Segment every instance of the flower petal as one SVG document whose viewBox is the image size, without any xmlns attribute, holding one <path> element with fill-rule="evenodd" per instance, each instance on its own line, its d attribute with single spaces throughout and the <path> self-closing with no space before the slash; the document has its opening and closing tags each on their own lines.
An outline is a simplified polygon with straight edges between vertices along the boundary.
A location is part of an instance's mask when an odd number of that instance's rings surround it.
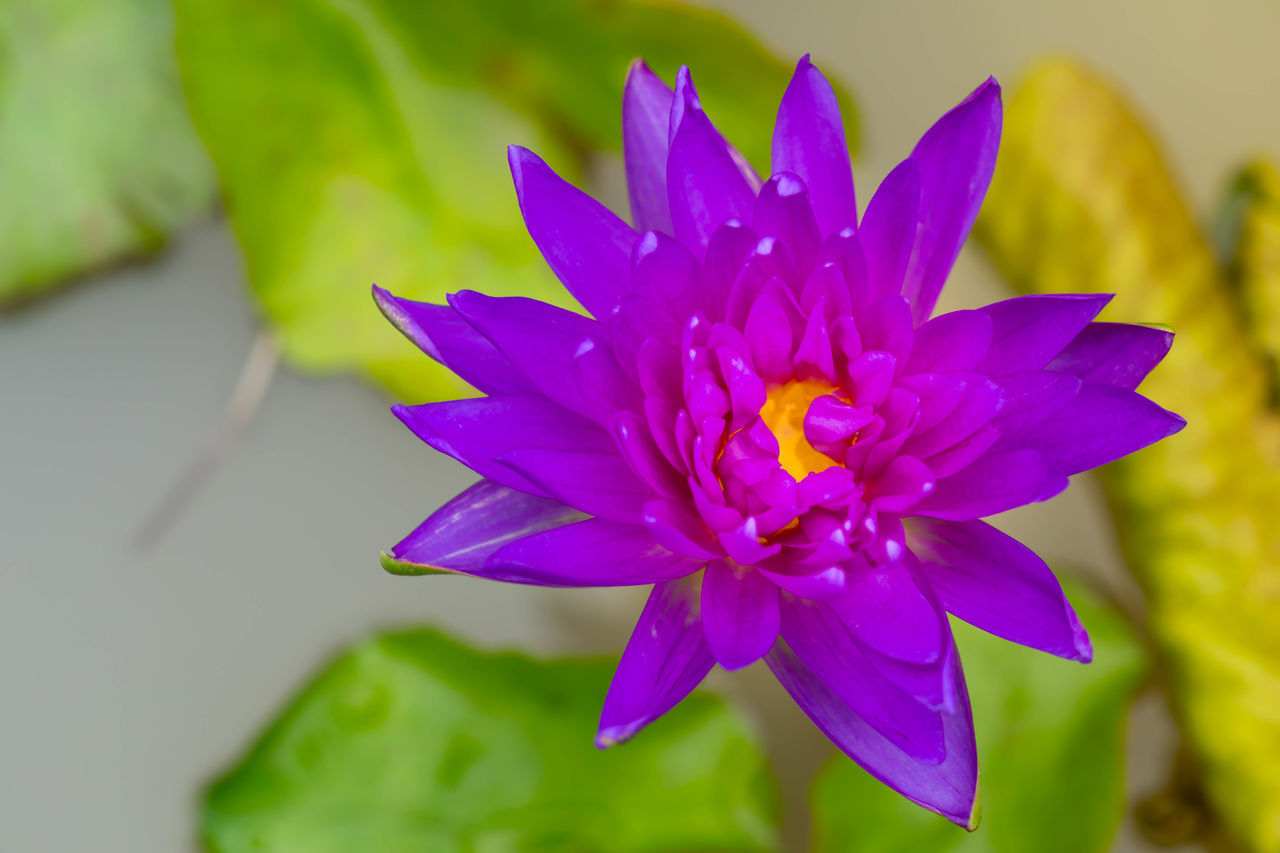
<svg viewBox="0 0 1280 853">
<path fill-rule="evenodd" d="M 658 544 L 643 527 L 593 518 L 534 534 L 505 544 L 487 558 L 481 568 L 466 572 L 471 575 L 502 581 L 553 586 L 614 586 L 647 584 L 686 576 L 698 570 L 702 562 L 677 555 Z"/>
<path fill-rule="evenodd" d="M 1137 393 L 1117 386 L 1088 384 L 1074 398 L 1056 411 L 1052 417 L 1017 434 L 1003 436 L 994 449 L 998 451 L 1031 448 L 1041 451 L 1057 468 L 1071 476 L 1132 453 L 1180 431 L 1187 424 L 1181 417 L 1165 410 Z"/>
<path fill-rule="evenodd" d="M 596 740 L 596 747 L 607 748 L 626 741 L 648 724 L 672 708 L 703 680 L 715 662 L 706 641 L 699 614 L 698 576 L 656 584 L 651 594 L 622 657 L 606 697 Z"/>
<path fill-rule="evenodd" d="M 912 350 L 903 372 L 908 375 L 926 372 L 942 373 L 972 370 L 986 356 L 992 337 L 992 322 L 989 316 L 977 310 L 960 310 L 937 316 L 925 322 L 916 329 Z"/>
<path fill-rule="evenodd" d="M 554 273 L 579 303 L 596 317 L 607 318 L 629 288 L 630 257 L 639 234 L 622 220 L 590 196 L 561 179 L 535 154 L 518 146 L 511 146 L 508 155 L 519 204 L 528 231 Z"/>
<path fill-rule="evenodd" d="M 868 726 L 913 761 L 937 764 L 945 758 L 944 731 L 940 715 L 888 680 L 870 660 L 870 652 L 853 636 L 845 623 L 827 603 L 783 597 L 781 631 L 786 645 L 814 676 L 823 683 L 843 711 Z M 778 652 L 776 647 L 769 657 L 771 669 Z M 775 670 L 775 674 L 787 686 L 786 680 Z"/>
<path fill-rule="evenodd" d="M 823 233 L 833 233 L 856 224 L 856 199 L 851 166 L 839 107 L 832 86 L 805 55 L 800 61 L 780 104 L 772 140 L 772 172 L 795 172 L 810 188 L 813 210 Z"/>
<path fill-rule="evenodd" d="M 508 452 L 497 460 L 529 480 L 546 493 L 567 504 L 589 514 L 628 524 L 640 524 L 643 504 L 654 497 L 653 490 L 636 476 L 630 467 L 616 452 L 602 453 L 522 448 Z"/>
<path fill-rule="evenodd" d="M 669 145 L 669 123 L 674 92 L 639 58 L 630 66 L 623 94 L 622 111 L 623 148 L 626 174 L 634 226 L 639 231 L 656 230 L 670 234 L 672 230 L 666 183 L 666 168 Z"/>
<path fill-rule="evenodd" d="M 955 650 L 945 613 L 925 581 L 918 580 L 909 568 L 899 562 L 849 572 L 847 595 L 831 602 L 831 607 L 845 622 L 851 633 L 873 651 L 872 663 L 894 684 L 937 710 L 954 711 L 952 670 L 955 660 Z"/>
<path fill-rule="evenodd" d="M 913 514 L 951 520 L 969 520 L 994 514 L 1030 503 L 1046 500 L 1064 490 L 1068 483 L 1066 475 L 1049 461 L 1044 454 L 1034 450 L 1015 450 L 1010 452 L 990 453 L 973 462 L 957 473 L 938 481 L 933 491 L 913 508 Z"/>
<path fill-rule="evenodd" d="M 672 114 L 674 131 L 667 163 L 667 187 L 675 237 L 701 258 L 712 233 L 727 220 L 749 221 L 755 198 L 755 191 L 741 170 L 728 145 L 712 125 L 702 109 L 692 85 L 687 68 L 682 67 L 679 72 Z"/>
<path fill-rule="evenodd" d="M 1071 294 L 1067 295 L 1034 295 L 1017 297 L 988 305 L 979 310 L 991 318 L 993 326 L 992 341 L 986 357 L 977 369 L 994 377 L 1019 371 L 1040 370 L 1066 347 L 1112 298 L 1111 294 Z"/>
<path fill-rule="evenodd" d="M 527 447 L 568 451 L 580 450 L 606 454 L 616 452 L 612 439 L 600 426 L 539 395 L 522 395 L 475 398 L 412 406 L 396 405 L 391 411 L 427 444 L 463 463 L 482 476 L 509 486 L 538 494 L 545 494 L 535 485 L 495 459 L 514 450 Z"/>
<path fill-rule="evenodd" d="M 950 271 L 976 217 L 992 176 L 1001 132 L 1002 114 L 1000 87 L 992 77 L 931 127 L 916 146 L 911 156 L 920 170 L 920 223 L 902 291 L 912 304 L 914 318 L 919 322 L 929 317 Z"/>
<path fill-rule="evenodd" d="M 486 394 L 527 394 L 537 391 L 496 346 L 467 322 L 450 306 L 402 299 L 375 285 L 373 289 L 374 298 L 381 311 L 394 326 L 432 358 L 452 371 L 469 384 Z"/>
<path fill-rule="evenodd" d="M 617 403 L 594 388 L 583 388 L 573 363 L 580 354 L 597 349 L 608 356 L 603 360 L 612 361 L 606 328 L 590 318 L 525 297 L 492 297 L 472 291 L 462 291 L 450 296 L 450 304 L 465 320 L 491 341 L 526 378 L 544 395 L 567 408 L 599 422 L 606 422 L 618 408 Z M 606 384 L 622 387 L 629 386 L 615 362 L 612 369 L 620 375 L 616 382 Z"/>
<path fill-rule="evenodd" d="M 812 270 L 822 244 L 818 223 L 810 204 L 810 193 L 803 180 L 789 172 L 777 172 L 764 184 L 756 200 L 752 218 L 752 229 L 763 238 L 772 237 L 784 244 L 796 264 L 800 277 L 807 277 Z"/>
<path fill-rule="evenodd" d="M 1048 364 L 1046 369 L 1069 373 L 1088 383 L 1113 385 L 1130 390 L 1136 389 L 1142 380 L 1166 355 L 1173 343 L 1173 333 L 1161 328 L 1121 323 L 1091 322 Z"/>
<path fill-rule="evenodd" d="M 425 574 L 443 572 L 470 572 L 478 570 L 489 556 L 505 544 L 540 532 L 578 522 L 586 518 L 582 513 L 554 499 L 529 494 L 484 479 L 460 494 L 430 516 L 384 556 L 384 567 L 396 574 Z"/>
<path fill-rule="evenodd" d="M 701 594 L 702 620 L 708 643 L 716 659 L 725 669 L 732 670 L 747 666 L 765 655 L 777 639 L 779 630 L 778 587 L 754 570 L 736 567 L 725 561 L 717 560 L 707 566 L 703 579 Z"/>
<path fill-rule="evenodd" d="M 664 234 L 654 231 L 647 231 L 636 244 L 632 260 L 631 283 L 634 292 L 661 306 L 679 327 L 687 318 L 697 313 L 705 313 L 707 307 L 706 292 L 702 286 L 700 264 L 680 242 Z"/>
<path fill-rule="evenodd" d="M 917 518 L 906 523 L 908 548 L 920 562 L 920 568 L 945 609 L 964 621 L 1004 639 L 1070 659 L 1088 662 L 1093 655 L 1088 636 L 1049 567 L 1031 549 L 982 521 L 957 522 Z"/>
<path fill-rule="evenodd" d="M 857 234 L 866 260 L 870 298 L 874 299 L 901 293 L 919 224 L 921 191 L 919 166 L 909 157 L 892 170 L 881 183 L 869 204 Z"/>
<path fill-rule="evenodd" d="M 920 806 L 941 814 L 954 823 L 969 829 L 975 827 L 978 772 L 972 716 L 962 674 L 958 660 L 954 672 L 957 705 L 955 713 L 940 715 L 945 757 L 940 763 L 932 764 L 918 760 L 891 741 L 833 691 L 832 687 L 791 649 L 779 644 L 765 659 L 780 682 L 815 724 L 843 751 L 872 775 Z"/>
</svg>

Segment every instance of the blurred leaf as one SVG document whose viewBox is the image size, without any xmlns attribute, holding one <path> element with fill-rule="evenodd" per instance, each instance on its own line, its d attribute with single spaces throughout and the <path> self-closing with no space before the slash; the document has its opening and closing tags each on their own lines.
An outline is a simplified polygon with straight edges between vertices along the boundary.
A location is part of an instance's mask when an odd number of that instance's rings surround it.
<svg viewBox="0 0 1280 853">
<path fill-rule="evenodd" d="M 757 164 L 766 164 L 773 114 L 791 71 L 725 17 L 679 5 L 616 0 L 563 0 L 536 4 L 511 0 L 331 0 L 286 0 L 268 5 L 247 0 L 177 0 L 180 59 L 197 125 L 214 155 L 260 308 L 281 333 L 286 355 L 298 366 L 319 370 L 362 369 L 406 400 L 455 396 L 462 385 L 415 350 L 373 308 L 368 289 L 372 280 L 406 297 L 442 302 L 445 293 L 469 288 L 570 303 L 523 230 L 505 160 L 505 147 L 514 143 L 534 148 L 568 179 L 582 183 L 589 151 L 620 148 L 620 93 L 630 59 L 643 54 L 670 82 L 679 61 L 691 64 L 709 112 Z"/>
<path fill-rule="evenodd" d="M 1280 355 L 1280 171 L 1272 160 L 1258 159 L 1242 170 L 1229 188 L 1223 225 L 1222 251 L 1253 341 L 1267 361 L 1270 373 L 1273 408 L 1280 396 L 1280 371 L 1277 366 Z"/>
<path fill-rule="evenodd" d="M 1087 667 L 1015 645 L 958 622 L 954 623 L 975 716 L 981 773 L 982 823 L 972 834 L 906 801 L 846 758 L 837 758 L 821 773 L 813 791 L 816 853 L 937 853 L 990 851 L 994 853 L 1088 853 L 1107 849 L 1124 810 L 1123 767 L 1125 722 L 1130 701 L 1145 669 L 1141 651 L 1122 618 L 1073 586 L 1071 597 L 1093 641 L 1096 660 Z"/>
<path fill-rule="evenodd" d="M 979 221 L 979 236 L 1014 287 L 1027 292 L 1113 291 L 1119 294 L 1102 319 L 1168 322 L 1178 333 L 1171 354 L 1142 387 L 1145 394 L 1188 419 L 1185 431 L 1102 471 L 1128 562 L 1148 593 L 1150 627 L 1169 669 L 1175 709 L 1202 764 L 1211 801 L 1239 838 L 1254 850 L 1280 851 L 1280 532 L 1280 429 L 1268 406 L 1268 368 L 1251 342 L 1241 309 L 1157 148 L 1128 106 L 1107 82 L 1065 60 L 1033 69 L 1008 104 L 1005 136 L 993 185 Z"/>
<path fill-rule="evenodd" d="M 763 759 L 739 718 L 717 698 L 697 693 L 629 744 L 605 752 L 591 744 L 612 666 L 604 661 L 539 662 L 517 654 L 480 654 L 433 631 L 378 635 L 344 654 L 303 691 L 235 769 L 212 786 L 203 805 L 203 836 L 208 849 L 222 853 L 241 851 L 441 851 L 757 851 L 776 847 L 777 795 Z"/>
<path fill-rule="evenodd" d="M 0 307 L 28 299 L 68 278 L 122 259 L 157 250 L 169 234 L 213 201 L 214 175 L 187 116 L 173 58 L 169 4 L 162 0 L 10 0 L 0 6 L 0 200 Z"/>
</svg>

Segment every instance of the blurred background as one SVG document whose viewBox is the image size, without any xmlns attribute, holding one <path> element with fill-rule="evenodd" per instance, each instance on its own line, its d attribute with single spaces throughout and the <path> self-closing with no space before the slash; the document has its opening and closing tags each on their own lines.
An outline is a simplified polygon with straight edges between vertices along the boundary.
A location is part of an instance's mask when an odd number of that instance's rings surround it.
<svg viewBox="0 0 1280 853">
<path fill-rule="evenodd" d="M 390 401 L 461 393 L 385 331 L 366 291 L 372 280 L 421 299 L 468 287 L 495 292 L 554 291 L 523 238 L 503 156 L 506 143 L 524 143 L 625 213 L 615 102 L 630 56 L 645 53 L 668 80 L 686 52 L 709 112 L 759 165 L 790 65 L 806 51 L 844 90 L 862 200 L 935 118 L 992 73 L 1013 93 L 1038 60 L 1070 56 L 1107 91 L 1075 143 L 1068 124 L 1050 140 L 1070 154 L 1096 144 L 1140 173 L 1149 152 L 1180 209 L 1153 204 L 1141 232 L 1219 248 L 1249 226 L 1230 199 L 1258 197 L 1238 170 L 1280 146 L 1280 6 L 1265 2 L 898 3 L 728 0 L 705 4 L 724 18 L 666 4 L 650 18 L 615 0 L 539 4 L 370 2 L 213 3 L 165 2 L 4 0 L 0 5 L 0 530 L 0 647 L 5 671 L 0 772 L 0 849 L 7 851 L 163 851 L 199 849 L 203 786 L 229 769 L 326 659 L 376 628 L 429 624 L 481 649 L 518 648 L 545 656 L 618 655 L 644 599 L 638 590 L 569 591 L 385 574 L 377 556 L 474 477 L 422 445 L 389 414 Z M 1236 768 L 1250 750 L 1199 739 L 1214 725 L 1251 733 L 1259 757 L 1277 747 L 1274 693 L 1197 705 L 1194 691 L 1240 686 L 1179 662 L 1185 632 L 1149 623 L 1150 599 L 1173 621 L 1190 594 L 1162 597 L 1161 567 L 1123 559 L 1113 513 L 1134 505 L 1119 474 L 1106 486 L 1085 477 L 1052 502 L 998 520 L 1115 613 L 1127 654 L 1147 660 L 1125 678 L 1114 724 L 1125 736 L 1100 748 L 1126 758 L 1094 849 L 1280 849 L 1275 771 Z M 760 665 L 709 685 L 737 701 L 776 775 L 782 813 L 763 849 L 949 849 L 959 843 L 880 839 L 871 848 L 811 811 L 811 782 L 835 752 Z M 999 174 L 994 194 L 1004 203 L 962 253 L 941 307 L 976 306 L 1044 283 L 1006 221 L 1025 221 L 1021 177 Z M 1239 284 L 1239 256 L 1177 295 L 1160 278 L 1132 273 L 1153 319 L 1175 324 L 1160 306 L 1196 302 L 1191 287 L 1208 287 L 1207 315 Z M 1275 573 L 1259 502 L 1233 514 L 1233 572 Z M 1140 141 L 1110 146 L 1090 120 L 1123 103 Z M 1233 647 L 1252 678 L 1274 690 L 1276 672 L 1260 628 L 1258 646 Z M 1237 359 L 1267 383 L 1266 334 Z M 979 829 L 973 849 L 1034 849 Z M 1223 811 L 1221 794 L 1235 778 L 1246 808 Z M 1022 143 L 1051 121 L 1028 108 Z M 1123 183 L 1102 202 L 1103 220 L 1133 186 Z M 1203 339 L 1244 347 L 1226 324 Z M 1254 601 L 1274 603 L 1274 583 L 1247 588 Z M 1108 289 L 1097 281 L 1056 282 L 1061 290 Z M 1237 589 L 1239 575 L 1221 574 L 1205 583 Z M 1070 175 L 1047 189 L 1073 191 Z M 1189 350 L 1210 359 L 1213 343 Z"/>
</svg>

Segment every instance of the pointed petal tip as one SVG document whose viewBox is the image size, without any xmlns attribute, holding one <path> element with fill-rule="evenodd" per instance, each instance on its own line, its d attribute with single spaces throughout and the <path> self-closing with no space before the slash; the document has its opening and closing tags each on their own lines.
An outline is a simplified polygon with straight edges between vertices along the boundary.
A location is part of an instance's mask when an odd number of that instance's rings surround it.
<svg viewBox="0 0 1280 853">
<path fill-rule="evenodd" d="M 962 825 L 965 830 L 969 832 L 975 832 L 981 823 L 982 813 L 982 806 L 980 786 L 975 785 L 974 797 L 970 812 L 967 818 Z"/>
<path fill-rule="evenodd" d="M 594 740 L 595 747 L 600 750 L 606 750 L 624 744 L 632 738 L 644 724 L 640 722 L 627 723 L 629 724 L 602 726 L 599 730 Z"/>
<path fill-rule="evenodd" d="M 1075 637 L 1075 646 L 1077 653 L 1074 659 L 1080 663 L 1085 664 L 1092 663 L 1094 655 L 1091 641 L 1086 631 L 1081 627 Z"/>
<path fill-rule="evenodd" d="M 681 99 L 687 107 L 697 111 L 701 111 L 701 106 L 696 89 L 693 83 L 690 70 L 687 65 L 682 65 L 678 70 L 676 79 L 675 92 L 676 98 Z"/>
<path fill-rule="evenodd" d="M 462 574 L 455 571 L 441 567 L 405 561 L 396 556 L 394 547 L 391 552 L 381 551 L 379 559 L 381 567 L 388 573 L 399 576 L 416 576 L 436 574 Z"/>
<path fill-rule="evenodd" d="M 372 298 L 383 315 L 395 325 L 396 317 L 402 312 L 398 304 L 399 300 L 388 290 L 375 283 L 371 286 Z"/>
</svg>

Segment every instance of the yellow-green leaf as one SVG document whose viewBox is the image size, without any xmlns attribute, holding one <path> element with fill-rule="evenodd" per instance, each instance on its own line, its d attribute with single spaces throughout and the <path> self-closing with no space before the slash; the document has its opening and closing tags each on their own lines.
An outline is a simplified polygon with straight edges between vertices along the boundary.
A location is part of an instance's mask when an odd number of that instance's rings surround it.
<svg viewBox="0 0 1280 853">
<path fill-rule="evenodd" d="M 167 236 L 214 200 L 214 174 L 187 116 L 172 51 L 170 7 L 165 0 L 8 0 L 0 5 L 0 240 L 0 307 L 29 299 L 66 279 L 161 247 Z"/>
<path fill-rule="evenodd" d="M 1268 407 L 1268 377 L 1228 283 L 1152 138 L 1121 96 L 1103 79 L 1066 60 L 1039 65 L 1018 87 L 1008 105 L 1002 152 L 977 233 L 1009 281 L 1024 292 L 1111 291 L 1118 295 L 1102 319 L 1168 323 L 1178 333 L 1171 354 L 1143 386 L 1143 393 L 1189 420 L 1185 431 L 1102 471 L 1114 507 L 1122 546 L 1148 597 L 1150 625 L 1169 672 L 1175 709 L 1203 768 L 1209 797 L 1236 835 L 1254 851 L 1280 851 L 1280 530 L 1280 431 Z"/>
<path fill-rule="evenodd" d="M 1258 347 L 1272 372 L 1273 403 L 1280 394 L 1280 372 L 1276 369 L 1280 356 L 1280 173 L 1274 161 L 1258 159 L 1242 169 L 1229 190 L 1228 217 L 1225 251 L 1229 269 L 1253 343 Z"/>
<path fill-rule="evenodd" d="M 215 159 L 254 292 L 264 315 L 279 331 L 286 356 L 305 369 L 365 371 L 402 398 L 416 401 L 454 395 L 463 387 L 405 341 L 375 310 L 368 291 L 373 281 L 405 297 L 440 302 L 446 293 L 471 288 L 498 295 L 523 294 L 567 305 L 571 301 L 545 266 L 522 226 L 504 157 L 508 143 L 532 147 L 566 178 L 582 183 L 590 151 L 620 147 L 620 98 L 627 67 L 636 55 L 648 55 L 655 70 L 672 81 L 679 62 L 693 66 L 706 109 L 748 156 L 765 165 L 774 110 L 792 70 L 725 17 L 673 3 L 603 0 L 532 3 L 513 0 L 290 0 L 266 5 L 250 0 L 177 0 L 179 57 L 195 121 Z"/>
<path fill-rule="evenodd" d="M 304 689 L 233 770 L 214 784 L 204 797 L 201 824 L 205 848 L 216 853 L 277 853 L 525 851 L 611 851 L 617 853 L 773 850 L 777 844 L 778 794 L 761 754 L 739 717 L 720 699 L 697 692 L 627 745 L 601 752 L 593 746 L 594 731 L 613 665 L 604 661 L 539 662 L 517 654 L 482 654 L 430 630 L 377 635 L 348 650 Z"/>
</svg>

